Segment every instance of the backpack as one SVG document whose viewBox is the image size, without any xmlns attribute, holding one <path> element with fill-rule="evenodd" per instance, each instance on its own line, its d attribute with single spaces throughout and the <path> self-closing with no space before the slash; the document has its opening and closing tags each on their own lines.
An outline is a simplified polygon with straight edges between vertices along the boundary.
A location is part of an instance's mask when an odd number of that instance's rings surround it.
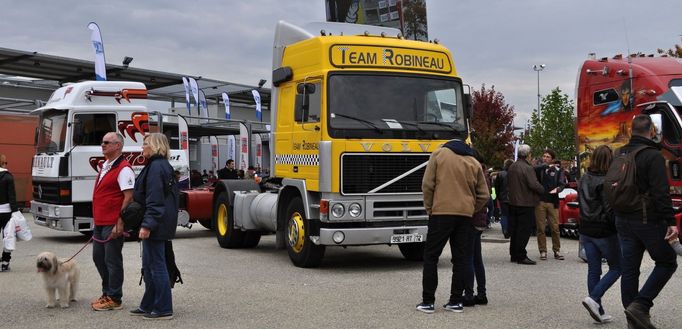
<svg viewBox="0 0 682 329">
<path fill-rule="evenodd" d="M 621 154 L 615 157 L 606 174 L 603 185 L 604 191 L 607 197 L 607 200 L 613 209 L 621 212 L 630 213 L 642 210 L 643 214 L 643 220 L 646 224 L 647 218 L 646 211 L 646 207 L 648 200 L 648 194 L 640 192 L 636 182 L 636 168 L 635 157 L 641 151 L 647 148 L 652 148 L 649 146 L 641 146 L 626 154 Z"/>
</svg>

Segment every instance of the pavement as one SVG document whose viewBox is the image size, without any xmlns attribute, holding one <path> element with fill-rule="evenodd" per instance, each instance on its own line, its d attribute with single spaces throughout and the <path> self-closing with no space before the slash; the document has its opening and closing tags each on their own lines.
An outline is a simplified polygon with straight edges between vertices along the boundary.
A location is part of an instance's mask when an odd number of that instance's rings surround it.
<svg viewBox="0 0 682 329">
<path fill-rule="evenodd" d="M 174 244 L 177 262 L 185 282 L 173 290 L 175 318 L 170 321 L 151 321 L 129 316 L 126 310 L 136 308 L 144 289 L 138 285 L 141 262 L 139 243 L 126 241 L 124 249 L 125 281 L 124 285 L 123 310 L 98 312 L 90 310 L 89 301 L 101 294 L 99 277 L 91 259 L 91 247 L 87 246 L 76 258 L 80 265 L 81 276 L 77 302 L 67 309 L 46 309 L 42 281 L 35 269 L 35 257 L 42 251 L 52 251 L 65 259 L 77 252 L 87 241 L 86 237 L 77 233 L 55 231 L 35 225 L 27 214 L 34 237 L 30 242 L 18 242 L 9 272 L 0 273 L 0 328 L 275 328 L 519 328 L 627 328 L 620 300 L 619 282 L 609 290 L 603 300 L 605 310 L 615 318 L 611 324 L 595 325 L 580 302 L 586 295 L 586 265 L 577 257 L 578 245 L 576 240 L 561 238 L 562 250 L 567 259 L 540 261 L 535 237 L 528 244 L 529 257 L 539 262 L 534 266 L 509 263 L 508 240 L 503 239 L 498 225 L 484 232 L 483 255 L 486 270 L 489 305 L 466 308 L 464 313 L 444 312 L 440 305 L 445 304 L 449 295 L 450 275 L 449 248 L 445 248 L 439 266 L 439 284 L 436 314 L 424 314 L 415 310 L 415 305 L 421 301 L 421 263 L 404 260 L 396 246 L 370 246 L 328 249 L 321 268 L 303 269 L 292 266 L 285 250 L 275 250 L 274 236 L 265 236 L 257 248 L 245 250 L 228 250 L 219 247 L 213 233 L 198 225 L 191 229 L 179 228 Z M 682 305 L 677 297 L 682 291 L 682 281 L 678 271 L 655 301 L 651 319 L 660 328 L 679 328 Z M 653 269 L 653 262 L 646 256 L 641 272 L 646 276 Z"/>
</svg>

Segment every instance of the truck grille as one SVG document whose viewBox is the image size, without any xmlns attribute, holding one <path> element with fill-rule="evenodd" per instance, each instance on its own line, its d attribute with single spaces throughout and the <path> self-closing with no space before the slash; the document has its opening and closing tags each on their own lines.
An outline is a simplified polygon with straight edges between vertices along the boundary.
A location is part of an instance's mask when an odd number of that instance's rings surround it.
<svg viewBox="0 0 682 329">
<path fill-rule="evenodd" d="M 33 200 L 47 203 L 65 205 L 71 204 L 71 181 L 66 182 L 40 181 L 33 180 L 32 184 L 33 192 L 32 194 Z M 60 195 L 60 190 L 68 190 L 68 195 Z"/>
<path fill-rule="evenodd" d="M 430 154 L 392 153 L 361 153 L 357 154 L 346 154 L 342 155 L 341 188 L 341 194 L 367 194 L 374 189 L 428 161 Z M 421 186 L 422 180 L 425 170 L 425 166 L 418 170 L 372 194 L 407 193 L 421 193 Z"/>
</svg>

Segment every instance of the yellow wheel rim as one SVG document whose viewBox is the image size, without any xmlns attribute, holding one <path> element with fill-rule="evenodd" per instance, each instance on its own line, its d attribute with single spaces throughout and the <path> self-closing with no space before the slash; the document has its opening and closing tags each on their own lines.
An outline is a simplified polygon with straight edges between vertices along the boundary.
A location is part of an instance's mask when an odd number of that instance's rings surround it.
<svg viewBox="0 0 682 329">
<path fill-rule="evenodd" d="M 296 253 L 300 253 L 303 249 L 305 241 L 305 229 L 303 216 L 298 212 L 294 212 L 289 220 L 288 227 L 289 225 L 288 231 L 289 230 L 288 234 L 289 244 L 292 250 Z"/>
<path fill-rule="evenodd" d="M 217 226 L 218 232 L 220 236 L 225 237 L 228 233 L 228 212 L 227 207 L 223 204 L 221 204 L 218 209 L 217 218 Z"/>
</svg>

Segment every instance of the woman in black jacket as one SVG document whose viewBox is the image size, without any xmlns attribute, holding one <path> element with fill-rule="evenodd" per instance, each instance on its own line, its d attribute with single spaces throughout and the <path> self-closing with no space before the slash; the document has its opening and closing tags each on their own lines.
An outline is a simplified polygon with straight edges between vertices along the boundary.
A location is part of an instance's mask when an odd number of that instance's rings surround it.
<svg viewBox="0 0 682 329">
<path fill-rule="evenodd" d="M 16 194 L 14 180 L 12 174 L 6 169 L 7 161 L 5 154 L 0 154 L 0 237 L 3 237 L 5 227 L 9 221 L 12 213 L 18 211 L 16 200 Z M 5 250 L 3 247 L 2 257 L 0 260 L 0 272 L 9 271 L 9 264 L 11 257 L 11 250 Z"/>
<path fill-rule="evenodd" d="M 615 218 L 612 210 L 607 201 L 603 187 L 604 178 L 613 158 L 611 149 L 605 145 L 596 148 L 591 156 L 590 164 L 587 172 L 580 178 L 578 191 L 580 208 L 580 241 L 585 250 L 588 264 L 588 270 L 587 279 L 589 296 L 584 299 L 582 303 L 593 319 L 600 323 L 612 321 L 612 317 L 604 312 L 601 302 L 601 298 L 610 287 L 617 281 L 621 274 L 620 260 L 621 254 L 619 242 L 615 225 Z M 602 277 L 602 257 L 608 261 L 609 271 Z"/>
<path fill-rule="evenodd" d="M 146 165 L 136 180 L 134 189 L 133 200 L 144 206 L 145 210 L 138 237 L 142 240 L 142 265 L 144 273 L 145 291 L 141 301 L 139 307 L 130 311 L 131 315 L 141 315 L 148 319 L 172 319 L 173 315 L 172 297 L 168 271 L 166 267 L 165 250 L 166 241 L 171 240 L 175 235 L 177 225 L 178 203 L 178 189 L 175 179 L 174 171 L 168 160 L 170 149 L 168 141 L 165 135 L 160 133 L 152 133 L 145 136 L 143 143 L 143 156 L 148 160 Z"/>
</svg>

